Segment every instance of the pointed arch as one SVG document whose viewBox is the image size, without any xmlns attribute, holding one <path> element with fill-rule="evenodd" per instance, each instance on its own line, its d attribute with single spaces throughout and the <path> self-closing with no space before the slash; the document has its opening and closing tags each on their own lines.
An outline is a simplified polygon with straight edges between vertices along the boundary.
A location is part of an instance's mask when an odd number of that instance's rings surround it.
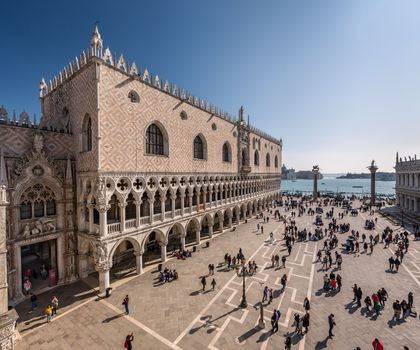
<svg viewBox="0 0 420 350">
<path fill-rule="evenodd" d="M 222 151 L 223 159 L 224 162 L 228 162 L 231 163 L 232 161 L 232 156 L 231 147 L 228 141 L 226 141 L 223 145 Z"/>
<path fill-rule="evenodd" d="M 266 155 L 266 166 L 269 167 L 270 167 L 270 155 L 268 152 Z"/>
<path fill-rule="evenodd" d="M 83 121 L 82 128 L 82 152 L 87 152 L 92 150 L 92 122 L 91 117 L 87 114 L 86 114 Z"/>
<path fill-rule="evenodd" d="M 200 133 L 194 138 L 193 147 L 193 157 L 194 159 L 207 160 L 207 143 L 205 137 Z"/>
<path fill-rule="evenodd" d="M 259 154 L 258 150 L 255 150 L 254 155 L 254 164 L 255 166 L 259 166 Z"/>
<path fill-rule="evenodd" d="M 160 122 L 154 121 L 146 127 L 145 138 L 146 150 L 146 154 L 153 155 L 169 155 L 169 148 L 168 135 L 166 130 Z"/>
</svg>

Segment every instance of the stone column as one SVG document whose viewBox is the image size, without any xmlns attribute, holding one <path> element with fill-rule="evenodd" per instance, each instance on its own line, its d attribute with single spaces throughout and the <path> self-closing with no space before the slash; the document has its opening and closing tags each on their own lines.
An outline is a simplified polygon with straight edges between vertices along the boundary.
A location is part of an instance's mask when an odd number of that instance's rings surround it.
<svg viewBox="0 0 420 350">
<path fill-rule="evenodd" d="M 99 211 L 99 218 L 100 232 L 100 236 L 102 237 L 106 236 L 108 232 L 107 227 L 107 214 L 108 206 L 98 206 L 100 207 L 96 209 Z"/>
<path fill-rule="evenodd" d="M 164 221 L 165 219 L 165 212 L 166 208 L 165 207 L 166 197 L 162 196 L 160 199 L 161 203 L 161 221 Z"/>
<path fill-rule="evenodd" d="M 141 208 L 141 201 L 134 201 L 134 203 L 136 206 L 136 228 L 138 229 L 140 226 Z"/>
<path fill-rule="evenodd" d="M 148 199 L 149 205 L 150 218 L 149 219 L 150 224 L 153 224 L 154 207 L 154 198 L 152 199 Z"/>
<path fill-rule="evenodd" d="M 228 229 L 232 228 L 232 223 L 233 219 L 232 221 L 232 216 L 233 215 L 229 216 L 228 228 L 230 228 Z"/>
<path fill-rule="evenodd" d="M 94 214 L 93 209 L 94 211 L 94 206 L 91 204 L 87 205 L 87 206 L 89 213 L 89 225 L 88 229 L 89 233 L 95 233 L 94 226 Z"/>
<path fill-rule="evenodd" d="M 134 252 L 134 254 L 136 257 L 136 273 L 139 275 L 143 273 L 143 257 L 144 251 L 140 250 L 142 251 L 138 251 Z"/>
<path fill-rule="evenodd" d="M 314 180 L 313 187 L 313 200 L 316 200 L 318 197 L 318 185 L 319 167 L 317 166 L 313 166 L 312 173 L 313 171 L 313 182 Z"/>
<path fill-rule="evenodd" d="M 171 214 L 172 220 L 175 216 L 176 200 L 176 194 L 171 194 Z"/>
<path fill-rule="evenodd" d="M 193 193 L 188 192 L 189 205 L 189 209 L 190 215 L 193 211 L 192 205 L 193 201 L 192 199 L 193 197 Z"/>
<path fill-rule="evenodd" d="M 182 190 L 181 193 L 181 216 L 185 215 L 184 214 L 184 208 L 185 194 L 185 190 Z"/>
<path fill-rule="evenodd" d="M 196 243 L 199 244 L 200 244 L 201 240 L 201 239 L 200 235 L 201 231 L 202 230 L 198 229 L 196 231 Z"/>
<path fill-rule="evenodd" d="M 209 208 L 212 208 L 212 197 L 213 189 L 209 187 L 208 189 L 209 197 Z"/>
<path fill-rule="evenodd" d="M 376 172 L 378 169 L 378 168 L 375 164 L 374 160 L 372 160 L 371 164 L 368 168 L 371 173 L 371 194 L 370 203 L 373 207 L 376 203 L 376 195 L 375 182 Z"/>
<path fill-rule="evenodd" d="M 210 225 L 210 223 L 208 227 L 209 233 L 209 237 L 212 238 L 213 234 L 213 224 Z"/>
<path fill-rule="evenodd" d="M 185 236 L 181 236 L 180 238 L 181 244 L 181 250 L 183 251 L 185 250 L 186 242 L 186 238 Z"/>
<path fill-rule="evenodd" d="M 162 242 L 160 243 L 161 249 L 161 259 L 162 263 L 165 263 L 167 260 L 167 242 Z"/>
<path fill-rule="evenodd" d="M 57 251 L 57 269 L 58 279 L 57 283 L 60 283 L 65 280 L 65 272 L 64 251 L 63 246 L 64 242 L 63 235 L 60 235 L 57 239 L 57 245 L 56 243 Z"/>
<path fill-rule="evenodd" d="M 19 245 L 15 245 L 15 250 L 14 254 L 15 258 L 16 276 L 15 297 L 18 300 L 22 298 L 23 298 L 22 289 L 22 273 L 21 252 L 21 246 Z"/>
<path fill-rule="evenodd" d="M 119 206 L 120 214 L 120 232 L 124 232 L 125 230 L 125 222 L 126 214 L 125 209 L 127 204 L 125 203 L 119 203 L 118 206 Z"/>
<path fill-rule="evenodd" d="M 110 283 L 110 275 L 109 277 L 110 267 L 108 266 L 102 266 L 96 268 L 99 274 L 99 281 L 100 293 L 105 293 L 106 289 L 109 287 Z"/>
<path fill-rule="evenodd" d="M 207 191 L 205 191 L 203 190 L 202 202 L 203 206 L 202 204 L 202 209 L 205 211 L 206 210 L 207 202 L 206 203 L 207 195 Z"/>
<path fill-rule="evenodd" d="M 6 206 L 9 204 L 6 200 L 6 187 L 1 185 L 0 190 L 0 316 L 8 311 L 8 295 L 7 272 L 7 253 L 6 236 L 7 238 L 6 229 Z M 23 277 L 18 276 L 20 280 Z"/>
<path fill-rule="evenodd" d="M 18 315 L 14 309 L 8 311 L 8 296 L 7 273 L 7 265 L 6 224 L 6 207 L 8 203 L 6 200 L 6 186 L 0 186 L 0 349 L 10 350 L 14 348 L 15 334 L 15 326 Z M 17 278 L 21 281 L 22 277 L 20 273 Z M 20 249 L 18 249 L 18 250 L 20 254 Z M 21 294 L 21 289 L 20 290 L 20 296 Z"/>
</svg>

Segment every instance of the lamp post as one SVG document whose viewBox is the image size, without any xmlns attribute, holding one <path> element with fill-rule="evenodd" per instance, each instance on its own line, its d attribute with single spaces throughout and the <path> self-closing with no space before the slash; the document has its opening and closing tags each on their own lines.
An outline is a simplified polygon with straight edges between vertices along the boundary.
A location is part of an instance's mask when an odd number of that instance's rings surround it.
<svg viewBox="0 0 420 350">
<path fill-rule="evenodd" d="M 240 305 L 242 308 L 246 308 L 247 307 L 247 303 L 245 289 L 245 264 L 242 269 L 243 281 L 243 288 L 242 299 Z"/>
</svg>

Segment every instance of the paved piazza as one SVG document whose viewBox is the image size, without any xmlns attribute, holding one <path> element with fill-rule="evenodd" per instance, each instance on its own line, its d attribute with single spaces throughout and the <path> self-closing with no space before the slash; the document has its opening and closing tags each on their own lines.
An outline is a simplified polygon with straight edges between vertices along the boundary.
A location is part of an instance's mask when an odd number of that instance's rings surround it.
<svg viewBox="0 0 420 350">
<path fill-rule="evenodd" d="M 322 247 L 324 241 L 295 243 L 291 255 L 287 260 L 285 269 L 271 268 L 271 255 L 278 252 L 280 257 L 287 254 L 283 239 L 284 223 L 274 222 L 274 217 L 270 215 L 270 223 L 264 225 L 264 234 L 258 234 L 256 227 L 262 220 L 252 219 L 246 224 L 239 225 L 235 231 L 226 230 L 223 234 L 213 236 L 208 249 L 202 241 L 197 253 L 185 261 L 171 259 L 164 265 L 179 272 L 179 280 L 164 284 L 158 283 L 156 266 L 149 267 L 143 275 L 134 275 L 125 279 L 113 281 L 114 290 L 110 298 L 98 300 L 95 287 L 98 280 L 93 276 L 69 286 L 65 286 L 39 296 L 40 306 L 34 313 L 28 314 L 29 302 L 25 301 L 16 307 L 22 319 L 18 326 L 21 338 L 16 345 L 16 349 L 114 349 L 123 348 L 125 334 L 134 333 L 133 349 L 284 349 L 284 334 L 293 331 L 293 314 L 303 312 L 302 302 L 306 296 L 310 296 L 311 304 L 309 333 L 303 338 L 294 335 L 292 349 L 354 349 L 357 345 L 364 349 L 371 349 L 373 337 L 377 337 L 383 342 L 385 349 L 399 350 L 405 345 L 411 350 L 420 348 L 419 318 L 409 317 L 397 324 L 392 321 L 392 301 L 406 299 L 409 291 L 413 291 L 415 306 L 420 295 L 420 243 L 411 241 L 409 250 L 398 273 L 387 273 L 388 260 L 394 248 L 385 249 L 382 244 L 376 245 L 372 255 L 361 254 L 353 255 L 343 254 L 343 287 L 341 292 L 331 296 L 322 292 L 323 274 L 320 263 L 315 263 L 317 250 Z M 239 307 L 242 291 L 242 279 L 222 264 L 224 253 L 236 254 L 240 246 L 247 259 L 255 260 L 259 268 L 257 274 L 246 279 L 246 289 L 248 306 L 245 310 Z M 363 313 L 365 307 L 357 308 L 352 303 L 352 286 L 355 282 L 360 285 L 364 293 L 363 298 L 382 287 L 387 289 L 389 297 L 385 308 L 377 319 Z M 273 303 L 265 308 L 266 328 L 261 330 L 257 327 L 262 290 L 266 284 L 275 290 Z M 62 304 L 58 314 L 49 325 L 41 313 L 53 293 L 57 294 Z M 216 267 L 215 278 L 217 282 L 216 290 L 201 292 L 200 276 L 208 272 L 207 266 L 212 262 Z M 362 234 L 365 219 L 370 217 L 366 212 L 354 217 L 346 216 L 337 223 L 348 222 Z M 270 318 L 273 308 L 281 309 L 279 332 L 271 334 Z M 314 232 L 313 216 L 305 216 L 295 219 L 299 229 L 307 228 Z M 328 339 L 327 315 L 335 313 L 336 324 L 333 341 Z M 378 219 L 377 231 L 381 233 L 386 226 L 398 229 L 390 221 L 376 215 Z M 130 316 L 124 315 L 121 301 L 127 293 L 130 297 Z M 286 290 L 281 294 L 280 278 L 285 272 L 289 276 Z M 337 234 L 340 240 L 339 248 L 348 234 Z M 267 238 L 272 230 L 275 239 L 272 244 Z M 282 208 L 281 214 L 291 215 Z M 210 287 L 211 276 L 207 282 Z"/>
</svg>

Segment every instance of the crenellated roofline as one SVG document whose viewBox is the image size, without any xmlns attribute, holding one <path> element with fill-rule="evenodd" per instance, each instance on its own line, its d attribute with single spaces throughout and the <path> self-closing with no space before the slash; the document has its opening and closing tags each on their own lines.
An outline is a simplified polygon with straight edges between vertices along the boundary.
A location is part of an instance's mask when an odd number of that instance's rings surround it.
<svg viewBox="0 0 420 350">
<path fill-rule="evenodd" d="M 39 97 L 42 99 L 52 93 L 58 87 L 70 79 L 79 71 L 92 62 L 97 61 L 126 75 L 149 86 L 159 90 L 195 107 L 212 114 L 235 125 L 241 124 L 247 127 L 249 131 L 270 141 L 282 147 L 282 139 L 277 139 L 244 121 L 241 116 L 237 117 L 220 109 L 206 100 L 195 96 L 187 90 L 179 88 L 175 83 L 169 83 L 169 80 L 162 81 L 158 75 L 152 75 L 146 67 L 143 71 L 139 69 L 134 61 L 130 64 L 124 58 L 122 53 L 117 60 L 116 52 L 114 56 L 108 47 L 103 51 L 102 40 L 96 26 L 89 47 L 67 65 L 55 76 L 47 82 L 42 77 L 39 88 Z"/>
</svg>

